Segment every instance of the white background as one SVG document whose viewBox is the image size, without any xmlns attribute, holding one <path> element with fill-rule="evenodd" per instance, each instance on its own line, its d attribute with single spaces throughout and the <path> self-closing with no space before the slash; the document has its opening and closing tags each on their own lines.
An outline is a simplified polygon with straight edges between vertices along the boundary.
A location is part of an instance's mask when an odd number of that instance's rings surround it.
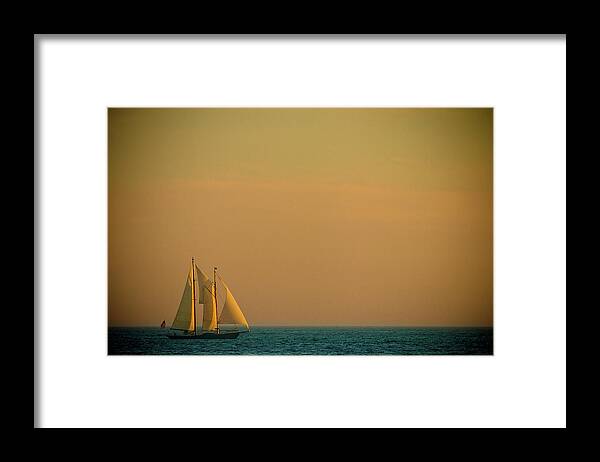
<svg viewBox="0 0 600 462">
<path fill-rule="evenodd" d="M 172 38 L 150 39 L 41 37 L 37 37 L 39 209 L 39 303 L 36 310 L 38 407 L 35 425 L 44 427 L 311 426 L 476 427 L 533 426 L 566 426 L 566 39 L 562 37 L 538 39 L 482 39 L 414 38 L 322 39 Z M 445 106 L 491 106 L 495 107 L 494 190 L 494 319 L 495 355 L 486 357 L 250 357 L 107 357 L 107 110 L 109 106 L 205 107 L 210 106 Z M 219 399 L 202 399 L 212 392 Z"/>
</svg>

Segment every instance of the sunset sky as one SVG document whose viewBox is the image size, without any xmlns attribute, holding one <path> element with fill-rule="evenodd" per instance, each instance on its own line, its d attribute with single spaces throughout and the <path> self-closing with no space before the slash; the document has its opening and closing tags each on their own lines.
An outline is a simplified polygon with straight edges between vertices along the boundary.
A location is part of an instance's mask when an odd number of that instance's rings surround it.
<svg viewBox="0 0 600 462">
<path fill-rule="evenodd" d="M 108 290 L 108 321 L 111 326 L 159 325 L 164 318 L 169 326 L 177 310 L 192 256 L 203 271 L 212 276 L 212 267 L 216 265 L 242 308 L 250 325 L 317 325 L 492 326 L 493 315 L 492 202 L 493 181 L 493 109 L 136 109 L 112 108 L 108 110 L 108 215 L 109 221 Z"/>
</svg>

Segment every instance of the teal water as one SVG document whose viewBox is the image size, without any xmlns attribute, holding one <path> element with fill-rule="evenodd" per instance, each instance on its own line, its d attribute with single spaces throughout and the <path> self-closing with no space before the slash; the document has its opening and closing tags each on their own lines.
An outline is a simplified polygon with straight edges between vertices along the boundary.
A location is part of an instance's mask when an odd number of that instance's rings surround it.
<svg viewBox="0 0 600 462">
<path fill-rule="evenodd" d="M 168 329 L 152 328 L 114 327 L 108 329 L 108 355 L 115 355 L 489 355 L 493 354 L 493 328 L 454 327 L 422 328 L 388 327 L 335 327 L 255 327 L 248 333 L 240 335 L 237 339 L 223 340 L 172 340 L 166 337 Z"/>
</svg>

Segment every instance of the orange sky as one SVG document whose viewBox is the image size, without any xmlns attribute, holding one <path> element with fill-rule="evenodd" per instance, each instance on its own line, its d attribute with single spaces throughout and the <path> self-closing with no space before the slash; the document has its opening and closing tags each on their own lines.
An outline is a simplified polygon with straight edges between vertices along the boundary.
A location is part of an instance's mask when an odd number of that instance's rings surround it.
<svg viewBox="0 0 600 462">
<path fill-rule="evenodd" d="M 207 275 L 217 266 L 252 325 L 492 325 L 493 301 L 492 272 L 492 109 L 108 109 L 109 227 L 109 325 L 158 325 L 164 318 L 169 325 L 175 316 L 192 255 Z"/>
</svg>

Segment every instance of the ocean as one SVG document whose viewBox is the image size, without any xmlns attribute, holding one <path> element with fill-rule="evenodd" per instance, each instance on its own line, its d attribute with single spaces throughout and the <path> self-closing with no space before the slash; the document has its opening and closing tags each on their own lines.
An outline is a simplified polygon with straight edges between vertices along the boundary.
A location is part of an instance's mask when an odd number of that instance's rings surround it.
<svg viewBox="0 0 600 462">
<path fill-rule="evenodd" d="M 241 334 L 237 339 L 197 340 L 178 341 L 167 338 L 168 329 L 140 327 L 109 327 L 108 332 L 108 355 L 115 355 L 493 355 L 493 328 L 449 327 L 305 327 L 253 327 L 249 333 Z"/>
</svg>

